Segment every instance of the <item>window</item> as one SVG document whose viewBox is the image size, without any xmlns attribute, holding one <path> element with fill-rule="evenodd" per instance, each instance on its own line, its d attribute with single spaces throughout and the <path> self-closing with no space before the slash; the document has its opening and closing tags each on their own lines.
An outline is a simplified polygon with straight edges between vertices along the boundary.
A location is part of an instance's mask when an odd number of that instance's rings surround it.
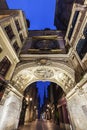
<svg viewBox="0 0 87 130">
<path fill-rule="evenodd" d="M 24 39 L 23 40 L 23 35 L 22 34 L 19 35 L 20 37 L 22 43 Z"/>
<path fill-rule="evenodd" d="M 13 45 L 13 46 L 15 50 L 17 54 L 19 50 L 19 47 L 16 41 Z"/>
<path fill-rule="evenodd" d="M 19 21 L 17 19 L 15 22 L 18 32 L 21 30 L 19 23 Z"/>
<path fill-rule="evenodd" d="M 6 83 L 4 82 L 2 78 L 3 78 L 0 74 L 0 101 L 2 99 L 5 89 L 5 87 Z"/>
<path fill-rule="evenodd" d="M 7 57 L 3 57 L 5 58 L 0 62 L 0 100 L 1 100 L 5 90 L 5 86 L 6 84 L 4 80 L 3 79 L 5 78 L 3 78 L 6 74 L 9 69 L 11 64 Z"/>
<path fill-rule="evenodd" d="M 12 40 L 15 35 L 14 35 L 11 25 L 9 25 L 5 27 L 5 30 L 10 40 Z"/>
<path fill-rule="evenodd" d="M 83 56 L 84 58 L 86 51 L 87 53 L 87 38 L 85 39 L 80 39 L 77 45 L 76 49 L 78 54 L 81 59 L 83 59 Z"/>
<path fill-rule="evenodd" d="M 2 47 L 0 45 L 0 54 L 2 51 Z"/>
<path fill-rule="evenodd" d="M 86 38 L 87 36 L 87 24 L 86 23 L 83 33 Z"/>
<path fill-rule="evenodd" d="M 79 11 L 76 11 L 73 17 L 72 24 L 72 25 L 69 31 L 68 38 L 70 40 L 75 26 L 79 13 Z"/>
<path fill-rule="evenodd" d="M 83 32 L 84 35 L 84 39 L 80 39 L 78 42 L 76 49 L 78 54 L 81 59 L 83 59 L 83 58 L 87 52 L 87 23 L 86 25 Z"/>
<path fill-rule="evenodd" d="M 5 76 L 7 73 L 11 65 L 11 62 L 7 59 L 9 58 L 5 57 L 4 58 L 0 63 L 0 74 L 3 76 Z"/>
</svg>

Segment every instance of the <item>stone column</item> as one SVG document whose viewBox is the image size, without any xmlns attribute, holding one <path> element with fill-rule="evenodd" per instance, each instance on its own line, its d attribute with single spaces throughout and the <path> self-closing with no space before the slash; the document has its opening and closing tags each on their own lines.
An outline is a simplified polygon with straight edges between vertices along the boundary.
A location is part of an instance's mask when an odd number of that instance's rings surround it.
<svg viewBox="0 0 87 130">
<path fill-rule="evenodd" d="M 83 94 L 79 92 L 81 91 L 77 90 L 71 95 L 71 96 L 67 98 L 67 105 L 70 116 L 71 122 L 72 122 L 72 126 L 73 128 L 71 129 L 76 130 L 87 130 L 87 101 L 85 96 L 83 92 Z"/>
<path fill-rule="evenodd" d="M 2 116 L 0 120 L 0 130 L 8 130 L 17 129 L 20 115 L 20 113 L 22 105 L 22 98 L 18 97 L 16 94 L 11 91 L 10 91 L 6 97 L 3 107 L 2 114 Z"/>
</svg>

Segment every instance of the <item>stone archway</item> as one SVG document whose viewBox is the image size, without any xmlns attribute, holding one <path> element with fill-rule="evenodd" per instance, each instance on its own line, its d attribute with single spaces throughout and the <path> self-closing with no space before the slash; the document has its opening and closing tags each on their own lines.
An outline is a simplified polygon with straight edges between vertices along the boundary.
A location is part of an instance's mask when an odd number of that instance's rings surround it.
<svg viewBox="0 0 87 130">
<path fill-rule="evenodd" d="M 61 87 L 66 94 L 67 106 L 71 119 L 71 121 L 73 125 L 74 130 L 86 130 L 87 126 L 86 119 L 86 101 L 87 95 L 86 93 L 84 94 L 85 89 L 87 88 L 85 84 L 83 87 L 84 87 L 84 90 L 81 91 L 81 94 L 79 89 L 77 89 L 80 84 L 80 83 L 76 85 L 75 82 L 75 73 L 73 69 L 66 65 L 61 63 L 57 63 L 55 62 L 49 63 L 49 62 L 45 65 L 46 64 L 40 65 L 42 64 L 36 64 L 36 62 L 32 62 L 30 63 L 22 64 L 18 66 L 17 67 L 14 72 L 12 79 L 13 86 L 18 89 L 22 94 L 23 92 L 28 85 L 36 81 L 40 80 L 45 81 L 49 81 L 54 82 L 61 86 Z M 22 101 L 22 97 L 18 97 L 17 95 L 12 92 L 11 91 L 8 95 L 8 97 L 9 95 L 11 100 L 9 100 L 10 104 L 14 104 L 11 102 L 14 102 L 13 98 L 13 96 L 15 100 L 15 104 L 17 103 L 16 100 L 16 98 L 19 102 L 19 108 L 17 108 L 19 114 L 20 114 L 20 110 Z M 7 124 L 4 126 L 4 122 L 6 118 L 7 117 L 3 117 L 1 121 L 0 119 L 0 129 L 3 130 L 3 126 L 7 129 Z M 17 128 L 18 121 L 15 125 L 13 121 L 12 124 L 13 122 L 11 129 L 13 128 Z M 86 84 L 87 79 L 87 75 L 83 77 L 82 85 L 84 80 Z M 9 116 L 9 124 L 9 126 L 11 121 L 10 120 L 13 117 Z M 10 105 L 8 111 L 4 111 L 5 114 L 9 112 L 10 108 Z M 4 109 L 6 109 L 7 105 L 5 106 L 4 104 Z M 18 116 L 18 114 L 17 114 L 13 116 Z M 18 100 L 19 98 L 20 100 L 20 101 Z M 7 100 L 6 101 L 7 103 Z"/>
<path fill-rule="evenodd" d="M 12 81 L 17 89 L 19 89 L 22 93 L 28 85 L 34 82 L 42 80 L 40 81 L 49 81 L 54 82 L 59 85 L 60 85 L 63 90 L 66 94 L 75 86 L 75 74 L 74 70 L 69 67 L 66 65 L 58 63 L 52 62 L 51 64 L 45 65 L 39 65 L 34 63 L 36 62 L 32 62 L 32 63 L 21 64 L 21 65 L 17 67 L 15 71 L 13 76 Z"/>
<path fill-rule="evenodd" d="M 74 130 L 80 130 L 78 129 L 85 130 L 86 130 L 87 126 L 87 123 L 83 121 L 86 120 L 86 116 L 85 116 L 84 112 L 86 113 L 84 109 L 86 108 L 86 102 L 85 104 L 86 99 L 84 94 L 84 96 L 81 96 L 79 90 L 77 89 L 75 89 L 79 86 L 75 84 L 75 73 L 73 69 L 65 64 L 61 63 L 51 62 L 50 64 L 49 62 L 46 64 L 36 64 L 36 62 L 32 62 L 30 63 L 22 64 L 17 67 L 14 72 L 12 80 L 15 85 L 16 88 L 23 92 L 28 85 L 36 81 L 42 80 L 43 81 L 49 81 L 54 82 L 61 86 L 66 95 L 67 105 L 68 110 L 71 120 L 72 125 Z M 81 121 L 83 123 L 78 123 Z M 76 109 L 77 107 L 78 109 L 78 110 Z M 79 105 L 78 103 L 79 100 Z M 79 109 L 79 114 L 78 112 Z"/>
<path fill-rule="evenodd" d="M 36 81 L 42 80 L 43 81 L 49 81 L 54 82 L 59 85 L 60 85 L 63 90 L 66 94 L 74 87 L 75 81 L 75 73 L 73 69 L 66 65 L 61 63 L 52 62 L 48 61 L 47 61 L 46 65 L 42 60 L 42 64 L 34 62 L 23 64 L 18 65 L 15 70 L 13 74 L 12 80 L 11 82 L 14 88 L 13 87 L 13 91 L 9 91 L 7 94 L 6 100 L 5 103 L 6 104 L 9 102 L 9 107 L 6 105 L 5 105 L 3 106 L 3 110 L 8 109 L 3 113 L 2 118 L 0 121 L 0 128 L 1 130 L 10 128 L 9 129 L 9 130 L 17 128 L 18 124 L 18 115 L 20 115 L 20 111 L 22 106 L 22 98 L 24 97 L 20 97 L 15 94 L 15 88 L 21 92 L 22 93 L 23 93 L 27 86 L 32 83 Z M 3 117 L 3 115 L 5 115 L 9 114 L 9 110 L 10 112 L 10 116 L 8 118 L 8 124 L 6 121 L 6 116 Z M 14 115 L 15 116 L 15 122 L 11 122 L 11 117 L 12 119 Z M 16 114 L 14 114 L 12 115 L 11 113 L 13 113 L 13 108 L 15 112 L 17 110 Z M 16 106 L 16 102 L 18 105 L 18 107 L 14 107 L 13 103 Z M 9 97 L 11 98 L 8 98 Z M 17 102 L 18 100 L 18 103 Z M 9 124 L 9 127 L 8 125 Z"/>
<path fill-rule="evenodd" d="M 68 66 L 64 64 L 53 62 L 51 63 L 47 62 L 49 63 L 45 65 L 40 64 L 36 64 L 36 62 L 31 62 L 33 63 L 28 63 L 19 65 L 15 70 L 14 74 L 13 75 L 12 82 L 13 82 L 15 87 L 20 91 L 23 93 L 27 86 L 28 86 L 32 83 L 38 81 L 47 81 L 54 82 L 60 86 L 61 86 L 61 87 L 66 95 L 67 95 L 67 94 L 75 85 L 75 73 L 73 69 Z"/>
</svg>

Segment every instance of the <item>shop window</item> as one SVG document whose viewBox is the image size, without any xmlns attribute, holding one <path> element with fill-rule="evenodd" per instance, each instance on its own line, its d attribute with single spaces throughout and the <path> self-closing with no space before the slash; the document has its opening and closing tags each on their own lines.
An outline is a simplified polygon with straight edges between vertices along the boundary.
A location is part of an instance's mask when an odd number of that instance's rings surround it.
<svg viewBox="0 0 87 130">
<path fill-rule="evenodd" d="M 79 11 L 76 11 L 73 17 L 72 23 L 71 27 L 69 31 L 68 38 L 70 40 L 75 26 L 79 13 Z"/>
<path fill-rule="evenodd" d="M 13 45 L 13 46 L 15 50 L 17 54 L 19 50 L 20 49 L 16 41 Z"/>
<path fill-rule="evenodd" d="M 20 25 L 18 20 L 15 21 L 15 22 L 18 32 L 21 30 Z"/>
<path fill-rule="evenodd" d="M 15 35 L 14 35 L 11 25 L 9 25 L 5 27 L 5 30 L 10 40 L 12 40 Z"/>
<path fill-rule="evenodd" d="M 23 40 L 23 35 L 21 34 L 19 35 L 20 37 L 21 42 L 23 42 L 24 38 Z"/>
<path fill-rule="evenodd" d="M 7 59 L 9 58 L 5 57 L 4 58 L 0 63 L 0 74 L 3 76 L 5 76 L 7 73 L 11 65 L 11 62 Z"/>
</svg>

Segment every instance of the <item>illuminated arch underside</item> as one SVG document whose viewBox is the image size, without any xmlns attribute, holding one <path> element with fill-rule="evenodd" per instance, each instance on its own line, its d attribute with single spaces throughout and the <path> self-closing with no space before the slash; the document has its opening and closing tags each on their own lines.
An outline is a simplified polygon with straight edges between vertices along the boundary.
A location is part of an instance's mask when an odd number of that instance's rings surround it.
<svg viewBox="0 0 87 130">
<path fill-rule="evenodd" d="M 61 87 L 64 91 L 66 93 L 68 92 L 74 87 L 75 83 L 75 77 L 74 70 L 73 70 L 69 67 L 63 64 L 58 63 L 54 64 L 56 63 L 52 63 L 51 65 L 36 65 L 34 62 L 32 63 L 23 64 L 17 67 L 14 73 L 12 81 L 15 83 L 16 88 L 18 88 L 22 93 L 28 85 L 34 82 L 39 81 L 49 81 L 54 82 L 61 86 Z"/>
</svg>

